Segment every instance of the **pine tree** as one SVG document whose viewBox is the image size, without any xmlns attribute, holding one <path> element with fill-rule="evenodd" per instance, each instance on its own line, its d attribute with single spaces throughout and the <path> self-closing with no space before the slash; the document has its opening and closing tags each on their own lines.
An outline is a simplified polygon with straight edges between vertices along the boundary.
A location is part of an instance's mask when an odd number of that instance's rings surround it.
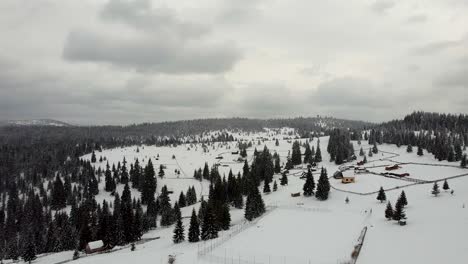
<svg viewBox="0 0 468 264">
<path fill-rule="evenodd" d="M 423 147 L 422 149 L 421 145 L 418 145 L 417 155 L 419 156 L 423 156 Z"/>
<path fill-rule="evenodd" d="M 395 206 L 395 209 L 393 213 L 393 220 L 395 220 L 399 222 L 402 220 L 406 219 L 406 215 L 404 209 L 404 205 L 401 203 L 399 203 L 398 200 Z"/>
<path fill-rule="evenodd" d="M 384 187 L 380 187 L 380 189 L 378 193 L 377 200 L 379 200 L 382 204 L 386 199 L 386 195 L 383 188 Z"/>
<path fill-rule="evenodd" d="M 96 161 L 96 157 L 95 152 L 93 149 L 91 159 L 91 163 L 95 163 Z"/>
<path fill-rule="evenodd" d="M 25 262 L 31 263 L 32 261 L 36 259 L 36 248 L 34 242 L 34 240 L 32 234 L 30 234 L 28 238 L 26 247 L 23 252 L 22 257 Z"/>
<path fill-rule="evenodd" d="M 408 153 L 412 153 L 413 152 L 412 145 L 410 144 L 408 144 L 406 152 L 407 150 Z"/>
<path fill-rule="evenodd" d="M 186 198 L 183 192 L 181 192 L 179 198 L 178 203 L 181 208 L 185 207 L 187 205 Z"/>
<path fill-rule="evenodd" d="M 315 162 L 317 162 L 317 163 L 322 161 L 322 158 L 320 146 L 320 139 L 317 144 L 317 146 L 315 156 Z"/>
<path fill-rule="evenodd" d="M 156 181 L 154 169 L 154 168 L 150 158 L 148 162 L 148 163 L 144 170 L 144 181 L 142 184 L 141 198 L 141 202 L 144 204 L 148 204 L 154 201 L 154 197 L 156 189 Z"/>
<path fill-rule="evenodd" d="M 164 169 L 164 165 L 161 164 L 159 169 L 158 176 L 162 179 L 165 175 Z"/>
<path fill-rule="evenodd" d="M 54 210 L 58 210 L 64 208 L 66 205 L 66 194 L 65 192 L 63 183 L 59 175 L 57 175 L 53 185 L 52 193 L 51 208 Z"/>
<path fill-rule="evenodd" d="M 464 154 L 461 160 L 460 166 L 463 168 L 466 168 L 467 166 L 467 156 L 468 155 Z"/>
<path fill-rule="evenodd" d="M 330 185 L 326 170 L 326 169 L 322 167 L 321 174 L 318 181 L 316 193 L 316 198 L 323 201 L 328 199 L 328 197 L 330 189 Z"/>
<path fill-rule="evenodd" d="M 264 185 L 263 192 L 265 193 L 269 193 L 271 192 L 270 183 L 266 181 L 265 180 Z"/>
<path fill-rule="evenodd" d="M 275 179 L 273 186 L 273 191 L 276 192 L 278 188 L 276 180 Z"/>
<path fill-rule="evenodd" d="M 447 180 L 444 180 L 443 186 L 443 190 L 447 191 L 447 190 L 451 188 L 449 186 Z"/>
<path fill-rule="evenodd" d="M 211 206 L 207 206 L 202 223 L 201 234 L 201 238 L 202 240 L 206 240 L 213 239 L 218 237 L 218 230 L 215 224 L 215 218 L 213 210 Z"/>
<path fill-rule="evenodd" d="M 350 200 L 349 199 L 347 196 L 345 199 L 345 203 L 348 204 Z"/>
<path fill-rule="evenodd" d="M 407 206 L 408 204 L 408 203 L 405 192 L 404 193 L 404 189 L 401 193 L 400 197 L 399 197 L 398 201 L 400 201 L 403 206 Z"/>
<path fill-rule="evenodd" d="M 439 187 L 437 182 L 434 182 L 433 189 L 432 187 L 432 191 L 431 193 L 435 196 L 437 197 L 440 192 Z"/>
<path fill-rule="evenodd" d="M 198 218 L 196 214 L 195 209 L 193 209 L 192 212 L 188 234 L 188 241 L 191 242 L 198 242 L 200 239 L 200 230 Z"/>
<path fill-rule="evenodd" d="M 177 218 L 177 220 L 173 233 L 174 233 L 173 238 L 173 242 L 177 244 L 180 243 L 185 240 L 184 227 L 182 223 L 181 217 L 180 214 Z"/>
<path fill-rule="evenodd" d="M 359 154 L 361 156 L 365 156 L 365 154 L 363 149 L 361 146 Z"/>
<path fill-rule="evenodd" d="M 376 142 L 375 141 L 372 149 L 372 152 L 375 154 L 379 153 L 378 152 L 378 150 Z"/>
<path fill-rule="evenodd" d="M 280 185 L 285 186 L 283 185 L 288 185 L 288 179 L 287 174 L 288 173 L 284 172 L 283 171 L 282 176 L 280 180 Z"/>
<path fill-rule="evenodd" d="M 218 215 L 220 227 L 223 230 L 227 230 L 230 228 L 231 218 L 229 210 L 229 205 L 228 207 L 227 203 L 223 203 L 222 207 L 221 205 L 219 216 Z"/>
<path fill-rule="evenodd" d="M 303 187 L 304 195 L 305 196 L 311 196 L 314 194 L 315 184 L 313 176 L 311 170 L 309 169 L 306 176 L 306 180 Z"/>
<path fill-rule="evenodd" d="M 252 184 L 250 188 L 249 194 L 248 194 L 245 208 L 245 212 L 244 214 L 246 219 L 250 221 L 262 215 L 265 211 L 265 205 L 262 197 L 257 187 L 253 184 Z"/>
<path fill-rule="evenodd" d="M 385 218 L 387 218 L 389 220 L 393 219 L 393 212 L 394 212 L 391 204 L 390 201 L 388 201 L 387 206 L 385 212 Z"/>
</svg>

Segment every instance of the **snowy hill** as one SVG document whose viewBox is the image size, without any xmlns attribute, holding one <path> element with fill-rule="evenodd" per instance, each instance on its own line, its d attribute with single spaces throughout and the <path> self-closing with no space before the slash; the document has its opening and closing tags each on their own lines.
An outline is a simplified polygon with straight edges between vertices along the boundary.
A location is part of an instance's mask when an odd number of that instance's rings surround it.
<svg viewBox="0 0 468 264">
<path fill-rule="evenodd" d="M 30 120 L 14 120 L 0 121 L 0 126 L 46 126 L 63 127 L 67 127 L 71 125 L 69 124 L 64 122 L 51 119 L 32 119 Z"/>
<path fill-rule="evenodd" d="M 406 148 L 385 144 L 379 145 L 379 152 L 368 158 L 367 173 L 356 174 L 353 169 L 346 169 L 351 165 L 356 166 L 356 161 L 341 167 L 329 161 L 329 154 L 325 151 L 330 137 L 320 137 L 320 144 L 324 161 L 319 164 L 328 170 L 328 176 L 332 176 L 335 171 L 342 170 L 345 176 L 356 176 L 356 183 L 344 184 L 340 180 L 329 178 L 332 187 L 328 201 L 319 201 L 314 197 L 291 197 L 291 193 L 301 192 L 305 181 L 300 177 L 304 169 L 299 167 L 289 171 L 289 185 L 280 186 L 276 192 L 262 195 L 268 211 L 261 217 L 251 222 L 244 220 L 244 210 L 231 208 L 231 229 L 220 233 L 218 239 L 195 243 L 184 242 L 179 244 L 172 243 L 173 227 L 159 227 L 145 234 L 137 244 L 134 252 L 128 246 L 117 247 L 107 253 L 84 255 L 72 262 L 81 264 L 90 263 L 167 263 L 169 255 L 176 256 L 175 264 L 242 263 L 349 263 L 350 256 L 364 227 L 368 229 L 358 263 L 466 263 L 468 256 L 466 236 L 462 235 L 468 222 L 468 211 L 465 207 L 468 199 L 468 170 L 446 161 L 438 161 L 426 152 L 421 156 L 406 152 Z M 236 149 L 236 142 L 218 142 L 204 150 L 200 144 L 186 144 L 175 147 L 137 146 L 108 149 L 95 153 L 99 157 L 106 157 L 106 161 L 94 163 L 103 170 L 108 160 L 112 164 L 123 160 L 132 161 L 138 158 L 142 163 L 151 158 L 157 168 L 161 165 L 167 165 L 165 178 L 158 180 L 158 193 L 163 184 L 175 192 L 171 196 L 171 202 L 176 201 L 178 194 L 189 186 L 195 186 L 197 194 L 208 195 L 209 180 L 200 182 L 191 178 L 192 172 L 207 162 L 210 166 L 218 162 L 220 173 L 226 175 L 232 169 L 234 174 L 242 170 L 242 164 L 234 161 L 238 156 L 231 152 Z M 235 137 L 260 142 L 247 150 L 247 160 L 251 160 L 254 148 L 261 149 L 265 144 L 271 151 L 279 154 L 283 164 L 292 146 L 292 142 L 277 135 L 270 135 L 268 130 L 262 133 L 238 133 Z M 385 189 L 388 201 L 394 205 L 403 189 L 408 199 L 406 227 L 384 218 L 385 204 L 376 200 L 377 192 L 381 185 Z M 72 250 L 41 256 L 34 263 L 64 263 L 72 260 Z M 400 164 L 399 173 L 408 172 L 410 177 L 400 178 L 384 176 L 385 166 Z M 448 179 L 452 191 L 444 189 L 438 197 L 431 195 L 432 183 Z M 193 208 L 198 209 L 198 204 L 182 208 L 183 223 L 187 231 L 189 223 L 188 218 Z M 113 199 L 109 193 L 102 191 L 96 198 L 97 202 Z M 366 151 L 373 146 L 353 141 L 356 154 L 361 147 Z M 314 138 L 309 145 L 317 147 L 318 139 Z M 91 153 L 81 157 L 86 160 L 91 159 Z M 281 175 L 275 174 L 273 179 L 279 182 Z M 132 196 L 138 196 L 139 192 L 132 188 Z M 182 170 L 182 175 L 174 174 L 175 169 Z M 122 192 L 123 186 L 119 184 L 117 191 Z M 320 176 L 314 171 L 315 181 Z M 279 138 L 279 144 L 275 145 L 275 138 Z M 308 139 L 299 139 L 303 143 Z"/>
</svg>

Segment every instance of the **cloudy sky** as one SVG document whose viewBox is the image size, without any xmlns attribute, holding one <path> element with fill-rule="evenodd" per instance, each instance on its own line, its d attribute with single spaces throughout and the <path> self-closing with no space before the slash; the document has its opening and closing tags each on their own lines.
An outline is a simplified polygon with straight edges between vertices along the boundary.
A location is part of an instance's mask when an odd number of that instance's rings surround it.
<svg viewBox="0 0 468 264">
<path fill-rule="evenodd" d="M 0 0 L 0 119 L 52 118 L 76 124 L 118 124 L 213 117 L 277 117 L 325 115 L 362 120 L 381 121 L 400 117 L 414 110 L 468 113 L 468 0 L 462 0 L 232 0 L 79 0 Z"/>
</svg>

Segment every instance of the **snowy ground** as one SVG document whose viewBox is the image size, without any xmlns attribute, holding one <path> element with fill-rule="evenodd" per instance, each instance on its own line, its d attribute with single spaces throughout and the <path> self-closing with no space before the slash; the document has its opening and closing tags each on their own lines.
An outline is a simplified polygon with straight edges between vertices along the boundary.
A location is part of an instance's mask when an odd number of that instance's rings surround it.
<svg viewBox="0 0 468 264">
<path fill-rule="evenodd" d="M 288 186 L 279 186 L 279 191 L 263 196 L 269 213 L 253 223 L 246 223 L 243 217 L 243 210 L 231 210 L 232 226 L 230 231 L 221 232 L 219 240 L 192 244 L 187 242 L 176 245 L 172 243 L 172 228 L 158 228 L 144 235 L 144 238 L 160 238 L 139 245 L 134 253 L 125 247 L 114 252 L 87 256 L 72 262 L 77 264 L 92 263 L 167 263 L 168 255 L 176 255 L 176 263 L 340 263 L 349 257 L 363 226 L 369 227 L 358 263 L 380 264 L 391 263 L 466 263 L 468 259 L 468 207 L 468 176 L 449 180 L 449 184 L 454 191 L 453 195 L 443 191 L 439 197 L 433 197 L 430 193 L 433 184 L 417 184 L 406 187 L 410 182 L 370 174 L 356 175 L 356 183 L 342 184 L 340 180 L 330 179 L 332 186 L 341 190 L 331 189 L 329 200 L 321 202 L 312 197 L 290 197 L 292 192 L 302 192 L 303 179 L 290 175 Z M 217 161 L 216 156 L 223 155 L 219 172 L 227 174 L 231 168 L 235 174 L 243 168 L 232 161 L 238 157 L 230 152 L 237 150 L 235 143 L 208 145 L 209 152 L 205 153 L 200 145 L 185 145 L 177 147 L 163 147 L 143 146 L 137 154 L 136 146 L 105 150 L 96 156 L 106 156 L 110 164 L 126 159 L 132 162 L 138 157 L 142 166 L 151 158 L 157 170 L 160 164 L 167 165 L 166 178 L 158 180 L 158 190 L 165 184 L 174 191 L 172 201 L 176 200 L 181 190 L 185 191 L 190 186 L 195 186 L 198 194 L 207 194 L 209 184 L 191 179 L 194 170 L 202 167 L 206 161 L 210 166 Z M 344 192 L 339 190 L 368 193 L 378 190 L 381 185 L 386 189 L 401 186 L 398 190 L 387 191 L 387 198 L 394 204 L 402 189 L 406 192 L 409 204 L 406 211 L 408 218 L 407 225 L 403 227 L 384 219 L 385 204 L 376 200 L 376 195 L 362 195 Z M 443 165 L 458 165 L 458 163 L 438 162 L 429 154 L 420 157 L 413 153 L 407 154 L 405 146 L 380 145 L 378 150 L 385 151 L 369 159 L 367 166 L 391 165 L 397 162 L 410 162 Z M 255 147 L 260 150 L 266 144 L 272 152 L 277 151 L 284 162 L 292 143 L 285 139 L 289 131 L 285 130 L 283 135 L 274 135 L 270 132 L 259 134 L 239 134 L 235 137 L 254 140 L 254 147 L 248 150 L 250 160 Z M 398 173 L 409 172 L 413 178 L 431 180 L 444 178 L 468 172 L 460 168 L 417 165 L 402 165 Z M 72 251 L 39 257 L 36 263 L 57 263 L 71 259 Z M 339 168 L 330 161 L 326 149 L 328 137 L 320 138 L 324 166 L 330 176 Z M 110 195 L 101 190 L 98 199 L 113 199 Z M 368 168 L 373 172 L 384 172 L 384 167 Z M 173 172 L 176 168 L 182 171 L 179 180 Z M 191 206 L 183 210 L 183 216 L 190 214 Z M 257 141 L 262 138 L 269 138 L 258 146 Z M 275 137 L 280 139 L 280 145 L 275 147 Z M 366 150 L 370 147 L 364 141 L 361 146 Z M 132 189 L 132 195 L 139 195 L 138 191 Z M 354 142 L 356 152 L 361 148 Z M 344 173 L 354 175 L 352 169 Z M 344 203 L 347 196 L 350 200 L 349 204 Z M 310 144 L 316 146 L 317 138 Z M 105 162 L 96 165 L 105 167 Z M 184 223 L 188 230 L 188 219 Z M 120 193 L 123 187 L 119 185 L 118 189 Z M 154 159 L 159 153 L 159 160 Z M 83 157 L 89 159 L 90 154 Z"/>
</svg>

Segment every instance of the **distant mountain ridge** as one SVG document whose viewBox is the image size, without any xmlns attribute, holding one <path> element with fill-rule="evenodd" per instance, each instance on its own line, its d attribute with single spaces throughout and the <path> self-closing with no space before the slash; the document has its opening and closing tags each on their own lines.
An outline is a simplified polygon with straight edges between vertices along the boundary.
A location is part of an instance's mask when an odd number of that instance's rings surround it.
<svg viewBox="0 0 468 264">
<path fill-rule="evenodd" d="M 28 120 L 10 120 L 0 121 L 0 126 L 46 126 L 63 127 L 67 127 L 72 125 L 69 124 L 61 121 L 50 119 L 30 119 Z"/>
</svg>

